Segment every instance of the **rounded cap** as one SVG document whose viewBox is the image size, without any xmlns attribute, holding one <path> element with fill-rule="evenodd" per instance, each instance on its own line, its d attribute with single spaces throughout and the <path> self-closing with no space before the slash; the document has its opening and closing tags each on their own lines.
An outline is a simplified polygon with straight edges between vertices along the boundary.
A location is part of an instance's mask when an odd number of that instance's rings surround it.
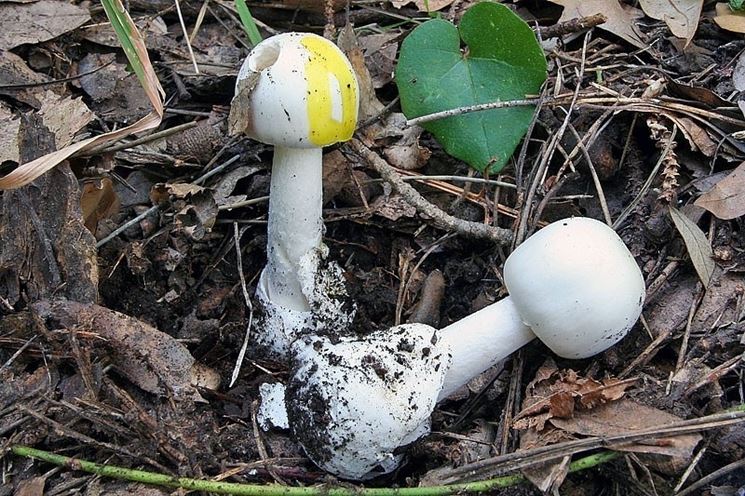
<svg viewBox="0 0 745 496">
<path fill-rule="evenodd" d="M 395 453 L 398 448 L 407 445 L 429 432 L 429 421 L 450 362 L 450 354 L 437 345 L 435 329 L 423 324 L 406 324 L 383 331 L 374 332 L 361 339 L 343 338 L 335 344 L 324 338 L 307 338 L 296 344 L 298 365 L 287 387 L 286 400 L 289 422 L 294 435 L 312 461 L 325 470 L 343 478 L 359 480 L 389 472 L 398 466 L 401 457 Z"/>
<path fill-rule="evenodd" d="M 552 223 L 529 238 L 508 257 L 504 270 L 505 283 L 523 321 L 555 353 L 566 358 L 584 358 L 600 353 L 622 339 L 633 326 L 641 313 L 645 292 L 645 284 L 640 270 L 629 250 L 615 232 L 604 223 L 588 218 L 571 218 Z"/>
<path fill-rule="evenodd" d="M 356 126 L 359 100 L 358 86 L 353 68 L 341 50 L 329 40 L 310 33 L 285 33 L 268 38 L 255 46 L 241 67 L 236 84 L 236 94 L 232 102 L 230 121 L 231 132 L 242 132 L 264 143 L 299 148 L 321 147 L 350 139 Z"/>
</svg>

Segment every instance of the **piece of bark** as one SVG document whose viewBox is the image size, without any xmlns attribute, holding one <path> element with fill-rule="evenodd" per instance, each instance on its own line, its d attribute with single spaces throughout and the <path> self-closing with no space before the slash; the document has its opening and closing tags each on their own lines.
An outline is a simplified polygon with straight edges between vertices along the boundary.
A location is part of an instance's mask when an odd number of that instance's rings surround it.
<svg viewBox="0 0 745 496">
<path fill-rule="evenodd" d="M 204 401 L 198 391 L 198 387 L 217 389 L 220 379 L 214 371 L 196 361 L 184 345 L 171 336 L 136 318 L 93 304 L 84 304 L 62 299 L 38 301 L 31 310 L 49 326 L 83 330 L 96 334 L 99 339 L 90 342 L 94 344 L 101 343 L 108 350 L 113 365 L 119 373 L 144 390 L 154 394 L 172 396 L 178 400 Z"/>
<path fill-rule="evenodd" d="M 14 306 L 21 302 L 27 304 L 52 295 L 61 296 L 80 302 L 95 302 L 97 297 L 98 271 L 94 237 L 83 225 L 80 203 L 80 192 L 76 178 L 65 161 L 26 187 L 5 191 L 0 199 L 0 295 Z M 23 164 L 55 150 L 55 137 L 43 123 L 42 118 L 35 113 L 23 117 L 19 132 L 20 158 Z"/>
</svg>

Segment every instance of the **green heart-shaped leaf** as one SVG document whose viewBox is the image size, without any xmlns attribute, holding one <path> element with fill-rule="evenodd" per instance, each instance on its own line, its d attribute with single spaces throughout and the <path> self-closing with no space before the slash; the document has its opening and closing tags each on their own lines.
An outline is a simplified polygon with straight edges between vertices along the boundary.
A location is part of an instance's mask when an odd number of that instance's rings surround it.
<svg viewBox="0 0 745 496">
<path fill-rule="evenodd" d="M 522 99 L 529 95 L 538 93 L 546 77 L 546 63 L 543 51 L 529 26 L 504 5 L 484 1 L 466 11 L 458 28 L 445 20 L 429 20 L 418 27 L 403 41 L 396 73 L 402 108 L 408 119 L 440 111 L 489 102 Z M 433 134 L 449 154 L 466 162 L 477 170 L 495 172 L 501 170 L 526 132 L 532 118 L 534 107 L 514 107 L 467 113 L 426 123 L 422 126 Z M 461 38 L 466 46 L 465 50 L 461 50 Z"/>
</svg>

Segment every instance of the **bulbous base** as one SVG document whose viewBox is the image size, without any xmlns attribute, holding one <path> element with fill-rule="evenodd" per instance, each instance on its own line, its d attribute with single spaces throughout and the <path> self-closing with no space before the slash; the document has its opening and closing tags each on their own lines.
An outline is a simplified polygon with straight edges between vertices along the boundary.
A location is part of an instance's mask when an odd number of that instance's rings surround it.
<svg viewBox="0 0 745 496">
<path fill-rule="evenodd" d="M 298 338 L 308 335 L 324 336 L 335 339 L 348 334 L 356 312 L 356 306 L 348 296 L 342 271 L 338 264 L 326 261 L 322 250 L 314 250 L 309 252 L 301 259 L 297 274 L 301 290 L 311 308 L 307 311 L 294 310 L 275 303 L 269 298 L 266 281 L 267 268 L 262 273 L 255 292 L 257 307 L 252 339 L 253 349 L 257 355 L 280 361 L 287 361 L 291 359 L 291 346 Z"/>
</svg>

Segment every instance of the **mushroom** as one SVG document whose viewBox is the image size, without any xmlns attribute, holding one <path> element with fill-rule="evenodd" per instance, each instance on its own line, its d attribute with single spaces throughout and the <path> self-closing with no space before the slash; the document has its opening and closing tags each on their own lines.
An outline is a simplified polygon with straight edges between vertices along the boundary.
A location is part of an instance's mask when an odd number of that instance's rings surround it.
<svg viewBox="0 0 745 496">
<path fill-rule="evenodd" d="M 505 262 L 504 277 L 510 296 L 438 331 L 424 324 L 408 324 L 373 333 L 363 338 L 344 337 L 336 343 L 324 337 L 306 337 L 295 342 L 297 366 L 284 394 L 290 428 L 310 458 L 320 467 L 343 478 L 362 479 L 390 471 L 398 465 L 401 448 L 429 432 L 429 417 L 436 404 L 472 378 L 538 336 L 558 355 L 568 358 L 585 358 L 601 352 L 619 341 L 633 326 L 641 313 L 645 290 L 641 272 L 625 245 L 612 229 L 603 223 L 588 218 L 572 218 L 550 224 L 520 245 Z"/>
<path fill-rule="evenodd" d="M 327 338 L 305 337 L 295 343 L 297 365 L 286 389 L 285 398 L 290 429 L 312 461 L 325 470 L 344 478 L 358 480 L 389 472 L 397 467 L 401 458 L 396 450 L 429 433 L 429 419 L 450 363 L 448 349 L 437 346 L 436 329 L 423 324 L 405 324 L 360 337 L 344 337 L 335 342 Z"/>
<path fill-rule="evenodd" d="M 571 359 L 587 358 L 607 349 L 622 339 L 634 325 L 641 313 L 645 294 L 645 282 L 638 265 L 620 237 L 607 225 L 594 219 L 577 217 L 561 220 L 546 226 L 515 249 L 504 264 L 504 282 L 510 296 L 440 330 L 439 336 L 451 349 L 453 364 L 440 394 L 442 400 L 474 377 L 537 337 L 559 356 Z"/>
<path fill-rule="evenodd" d="M 322 242 L 322 147 L 350 139 L 356 126 L 359 98 L 357 81 L 352 66 L 338 47 L 320 36 L 306 33 L 285 33 L 268 38 L 255 46 L 242 65 L 236 83 L 236 94 L 231 105 L 230 133 L 243 133 L 261 142 L 275 146 L 271 177 L 268 221 L 267 262 L 257 285 L 257 298 L 263 310 L 261 314 L 264 328 L 256 337 L 257 343 L 279 357 L 286 357 L 291 342 L 304 332 L 322 333 L 349 327 L 355 308 L 347 303 L 346 292 L 340 268 L 335 264 L 323 265 L 328 251 Z"/>
</svg>

